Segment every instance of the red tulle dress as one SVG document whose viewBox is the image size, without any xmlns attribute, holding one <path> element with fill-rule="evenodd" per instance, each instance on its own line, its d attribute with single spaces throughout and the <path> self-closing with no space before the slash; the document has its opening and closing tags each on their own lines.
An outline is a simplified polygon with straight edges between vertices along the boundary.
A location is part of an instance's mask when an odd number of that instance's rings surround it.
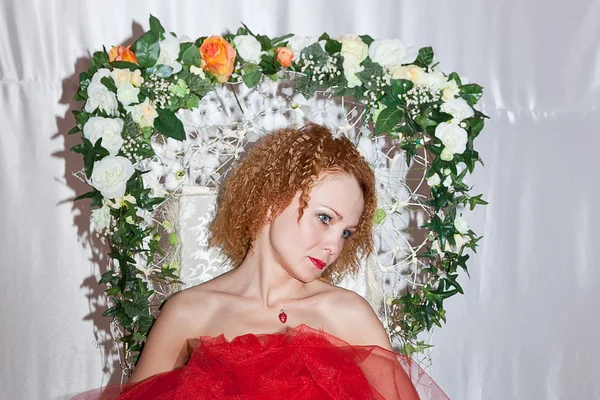
<svg viewBox="0 0 600 400">
<path fill-rule="evenodd" d="M 333 399 L 337 400 L 364 399 L 399 399 L 403 400 L 426 399 L 449 399 L 435 383 L 411 360 L 377 346 L 353 346 L 336 337 L 304 325 L 280 333 L 260 335 L 246 334 L 229 341 L 224 336 L 200 338 L 187 364 L 183 367 L 151 377 L 140 383 L 102 389 L 76 396 L 76 400 L 103 399 L 133 400 L 142 399 L 229 399 L 233 400 L 284 399 Z"/>
</svg>

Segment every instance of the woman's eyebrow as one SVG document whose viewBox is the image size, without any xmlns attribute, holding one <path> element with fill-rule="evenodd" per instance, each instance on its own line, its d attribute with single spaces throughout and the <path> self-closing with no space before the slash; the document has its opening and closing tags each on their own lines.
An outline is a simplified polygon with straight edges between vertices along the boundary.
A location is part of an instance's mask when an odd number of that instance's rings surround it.
<svg viewBox="0 0 600 400">
<path fill-rule="evenodd" d="M 341 222 L 342 220 L 343 222 L 343 216 L 334 209 L 329 206 L 324 204 L 321 204 L 319 205 L 327 208 L 334 212 Z M 357 225 L 352 225 L 354 226 L 347 227 L 353 229 L 357 227 Z"/>
</svg>

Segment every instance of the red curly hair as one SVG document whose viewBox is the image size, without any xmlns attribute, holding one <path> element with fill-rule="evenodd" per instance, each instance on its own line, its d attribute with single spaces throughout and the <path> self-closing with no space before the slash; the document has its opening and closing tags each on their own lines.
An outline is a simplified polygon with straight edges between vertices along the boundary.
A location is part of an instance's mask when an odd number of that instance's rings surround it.
<svg viewBox="0 0 600 400">
<path fill-rule="evenodd" d="M 210 244 L 221 248 L 237 268 L 252 247 L 262 227 L 280 214 L 300 191 L 299 220 L 307 206 L 310 192 L 315 181 L 322 173 L 349 174 L 356 179 L 363 193 L 364 208 L 356 231 L 346 242 L 339 258 L 320 275 L 323 280 L 333 283 L 339 282 L 346 274 L 356 272 L 359 265 L 359 255 L 369 255 L 373 248 L 372 227 L 376 204 L 374 172 L 350 140 L 345 137 L 335 138 L 326 127 L 309 123 L 300 129 L 283 129 L 261 138 L 229 174 L 221 185 L 216 215 L 209 227 L 212 235 Z M 270 220 L 266 217 L 271 209 Z"/>
</svg>

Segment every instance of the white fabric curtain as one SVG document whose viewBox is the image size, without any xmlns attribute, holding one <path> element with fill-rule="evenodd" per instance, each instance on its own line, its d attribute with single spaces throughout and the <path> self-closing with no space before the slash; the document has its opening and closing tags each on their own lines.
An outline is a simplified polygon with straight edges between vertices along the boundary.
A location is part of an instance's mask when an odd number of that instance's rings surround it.
<svg viewBox="0 0 600 400">
<path fill-rule="evenodd" d="M 75 124 L 69 110 L 82 106 L 71 100 L 77 88 L 78 74 L 89 67 L 89 53 L 113 45 L 132 42 L 146 28 L 149 14 L 157 16 L 168 30 L 191 37 L 235 31 L 242 21 L 256 31 L 272 36 L 291 32 L 301 35 L 360 33 L 379 38 L 399 38 L 411 46 L 432 45 L 445 72 L 457 71 L 486 88 L 481 110 L 492 118 L 476 144 L 485 163 L 470 180 L 491 204 L 468 214 L 472 229 L 486 237 L 470 263 L 470 278 L 462 277 L 466 294 L 447 301 L 448 325 L 434 331 L 433 377 L 452 399 L 600 399 L 600 348 L 594 344 L 600 336 L 599 304 L 595 291 L 600 281 L 600 265 L 592 251 L 600 234 L 599 213 L 600 180 L 595 169 L 600 145 L 600 2 L 592 0 L 565 2 L 541 0 L 367 1 L 225 1 L 218 2 L 3 0 L 0 5 L 0 230 L 0 316 L 0 399 L 65 399 L 85 389 L 118 382 L 119 370 L 108 331 L 102 289 L 95 283 L 107 260 L 88 233 L 90 210 L 86 201 L 73 204 L 71 198 L 86 191 L 86 185 L 71 175 L 82 167 L 81 159 L 67 150 L 80 140 L 65 134 Z"/>
</svg>

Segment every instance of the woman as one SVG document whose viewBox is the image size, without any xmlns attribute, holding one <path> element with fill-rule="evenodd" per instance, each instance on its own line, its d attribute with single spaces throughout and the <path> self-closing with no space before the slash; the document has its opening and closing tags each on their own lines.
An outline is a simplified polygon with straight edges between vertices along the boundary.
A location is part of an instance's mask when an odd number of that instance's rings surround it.
<svg viewBox="0 0 600 400">
<path fill-rule="evenodd" d="M 297 130 L 281 130 L 261 139 L 224 181 L 221 187 L 216 216 L 211 225 L 212 245 L 219 246 L 236 268 L 208 282 L 178 293 L 167 301 L 152 329 L 129 383 L 138 383 L 124 393 L 121 399 L 169 398 L 302 399 L 419 399 L 416 391 L 392 350 L 386 332 L 369 304 L 358 294 L 332 285 L 345 275 L 357 271 L 359 255 L 368 255 L 372 249 L 371 227 L 376 204 L 374 173 L 348 138 L 336 138 L 324 127 L 311 124 Z"/>
</svg>

